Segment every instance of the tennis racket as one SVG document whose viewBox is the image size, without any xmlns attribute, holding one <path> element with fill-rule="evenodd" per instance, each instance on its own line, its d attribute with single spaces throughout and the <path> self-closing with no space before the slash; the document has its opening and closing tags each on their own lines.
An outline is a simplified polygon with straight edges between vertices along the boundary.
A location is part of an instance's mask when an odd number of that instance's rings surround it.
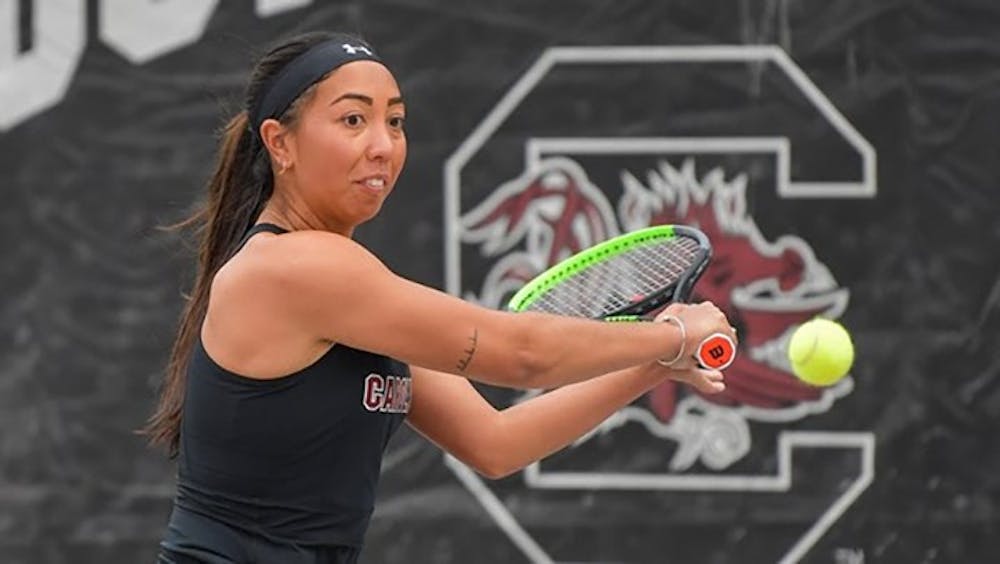
<svg viewBox="0 0 1000 564">
<path fill-rule="evenodd" d="M 612 321 L 645 321 L 644 315 L 673 302 L 687 302 L 694 286 L 711 259 L 711 245 L 704 233 L 694 227 L 675 225 L 658 225 L 623 234 L 581 251 L 559 262 L 531 280 L 509 300 L 508 309 L 517 312 L 531 311 Z M 729 366 L 735 358 L 735 344 L 729 335 L 714 333 L 701 342 L 694 353 L 701 367 L 720 370 Z"/>
</svg>

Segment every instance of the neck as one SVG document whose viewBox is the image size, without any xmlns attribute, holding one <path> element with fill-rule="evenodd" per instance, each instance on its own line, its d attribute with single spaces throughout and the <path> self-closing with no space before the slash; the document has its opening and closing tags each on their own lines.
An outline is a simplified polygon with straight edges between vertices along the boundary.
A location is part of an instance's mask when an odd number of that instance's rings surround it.
<svg viewBox="0 0 1000 564">
<path fill-rule="evenodd" d="M 354 230 L 354 225 L 341 225 L 332 218 L 324 218 L 319 214 L 313 212 L 305 202 L 295 200 L 287 196 L 288 192 L 276 186 L 272 196 L 265 206 L 258 218 L 258 222 L 271 223 L 291 231 L 306 230 L 314 230 L 327 231 L 340 234 L 351 238 Z"/>
</svg>

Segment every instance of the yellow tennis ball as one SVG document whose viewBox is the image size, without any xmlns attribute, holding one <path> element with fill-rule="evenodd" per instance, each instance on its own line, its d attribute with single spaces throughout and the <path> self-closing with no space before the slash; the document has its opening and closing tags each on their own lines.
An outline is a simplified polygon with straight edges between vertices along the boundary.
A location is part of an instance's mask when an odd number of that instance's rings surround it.
<svg viewBox="0 0 1000 564">
<path fill-rule="evenodd" d="M 815 318 L 799 326 L 793 333 L 789 342 L 787 353 L 793 372 L 800 380 L 815 386 L 830 386 L 845 376 L 851 367 L 854 359 L 854 347 L 849 333 L 842 325 L 829 319 Z"/>
</svg>

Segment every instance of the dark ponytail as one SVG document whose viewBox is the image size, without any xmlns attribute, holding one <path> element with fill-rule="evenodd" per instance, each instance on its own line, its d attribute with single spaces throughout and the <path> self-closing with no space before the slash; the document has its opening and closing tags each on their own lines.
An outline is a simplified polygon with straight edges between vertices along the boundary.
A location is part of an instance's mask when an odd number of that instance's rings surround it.
<svg viewBox="0 0 1000 564">
<path fill-rule="evenodd" d="M 202 207 L 192 216 L 176 226 L 180 228 L 195 228 L 198 234 L 198 267 L 193 289 L 183 310 L 163 382 L 157 407 L 142 430 L 151 444 L 166 447 L 172 457 L 177 454 L 188 365 L 192 348 L 198 337 L 208 304 L 210 287 L 215 274 L 230 257 L 249 228 L 254 224 L 273 192 L 273 175 L 267 152 L 251 130 L 247 111 L 261 95 L 264 85 L 290 61 L 310 48 L 335 36 L 327 33 L 311 33 L 298 36 L 275 47 L 262 57 L 255 67 L 247 87 L 243 109 L 228 122 L 223 130 L 214 171 L 207 185 L 207 197 Z M 294 120 L 300 104 L 295 102 L 279 120 L 287 125 Z M 300 97 L 300 101 L 312 92 L 308 91 Z"/>
</svg>

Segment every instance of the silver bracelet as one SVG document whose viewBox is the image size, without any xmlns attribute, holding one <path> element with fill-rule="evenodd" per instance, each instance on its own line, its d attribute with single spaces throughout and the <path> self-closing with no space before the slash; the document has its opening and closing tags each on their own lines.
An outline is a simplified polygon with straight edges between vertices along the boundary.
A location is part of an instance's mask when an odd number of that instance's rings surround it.
<svg viewBox="0 0 1000 564">
<path fill-rule="evenodd" d="M 681 344 L 676 357 L 669 361 L 665 361 L 664 359 L 657 359 L 658 363 L 667 367 L 671 367 L 683 357 L 685 351 L 686 341 L 686 327 L 681 319 L 673 315 L 666 315 L 659 319 L 660 322 L 673 322 L 679 328 L 681 335 Z"/>
</svg>

